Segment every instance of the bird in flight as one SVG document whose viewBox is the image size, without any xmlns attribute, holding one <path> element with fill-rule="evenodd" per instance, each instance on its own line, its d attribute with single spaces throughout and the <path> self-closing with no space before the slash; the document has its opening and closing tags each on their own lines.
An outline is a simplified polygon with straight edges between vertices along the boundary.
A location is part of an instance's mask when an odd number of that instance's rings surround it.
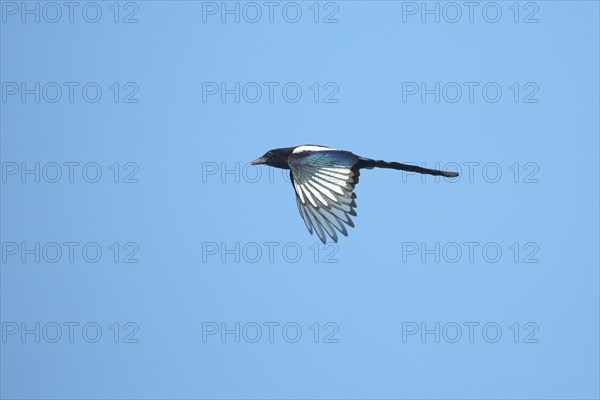
<svg viewBox="0 0 600 400">
<path fill-rule="evenodd" d="M 323 243 L 327 242 L 327 234 L 335 242 L 339 241 L 336 230 L 347 237 L 346 225 L 355 227 L 350 216 L 356 216 L 356 196 L 354 189 L 359 180 L 360 169 L 385 168 L 446 177 L 457 177 L 459 173 L 430 169 L 394 162 L 389 162 L 361 157 L 350 152 L 317 145 L 303 145 L 299 146 L 271 150 L 252 162 L 253 165 L 264 164 L 278 168 L 290 170 L 290 178 L 296 194 L 296 200 L 299 212 L 307 228 L 312 235 L 314 231 Z"/>
</svg>

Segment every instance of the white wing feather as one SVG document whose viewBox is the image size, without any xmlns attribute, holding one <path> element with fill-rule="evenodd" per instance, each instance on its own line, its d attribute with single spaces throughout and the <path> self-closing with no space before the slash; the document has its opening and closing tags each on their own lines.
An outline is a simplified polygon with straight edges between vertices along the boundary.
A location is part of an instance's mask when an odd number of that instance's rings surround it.
<svg viewBox="0 0 600 400">
<path fill-rule="evenodd" d="M 344 224 L 353 227 L 354 225 L 350 217 L 356 215 L 355 210 L 356 206 L 354 188 L 358 180 L 358 170 L 352 171 L 358 160 L 357 156 L 351 153 L 318 146 L 319 150 L 312 148 L 317 146 L 299 146 L 288 159 L 299 212 L 311 234 L 315 232 L 324 244 L 327 240 L 326 233 L 335 243 L 339 239 L 336 230 L 347 237 L 347 230 Z"/>
</svg>

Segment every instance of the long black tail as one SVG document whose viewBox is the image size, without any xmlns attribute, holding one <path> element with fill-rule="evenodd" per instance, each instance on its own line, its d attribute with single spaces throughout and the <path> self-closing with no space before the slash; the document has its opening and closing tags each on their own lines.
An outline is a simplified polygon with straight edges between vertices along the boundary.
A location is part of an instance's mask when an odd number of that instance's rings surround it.
<svg viewBox="0 0 600 400">
<path fill-rule="evenodd" d="M 380 160 L 374 160 L 361 157 L 357 165 L 359 169 L 360 168 L 366 168 L 370 169 L 375 167 L 421 173 L 422 174 L 427 174 L 436 176 L 453 177 L 457 177 L 459 174 L 456 172 L 444 171 L 432 169 L 423 168 L 418 166 L 411 165 L 395 162 L 388 162 Z"/>
</svg>

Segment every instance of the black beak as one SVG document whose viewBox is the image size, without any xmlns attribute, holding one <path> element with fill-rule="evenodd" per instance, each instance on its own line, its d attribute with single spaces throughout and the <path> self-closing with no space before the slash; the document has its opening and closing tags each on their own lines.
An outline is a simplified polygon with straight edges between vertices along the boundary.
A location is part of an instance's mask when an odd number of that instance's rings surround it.
<svg viewBox="0 0 600 400">
<path fill-rule="evenodd" d="M 260 157 L 250 163 L 253 165 L 263 164 L 267 161 L 266 160 L 263 155 L 263 157 Z"/>
</svg>

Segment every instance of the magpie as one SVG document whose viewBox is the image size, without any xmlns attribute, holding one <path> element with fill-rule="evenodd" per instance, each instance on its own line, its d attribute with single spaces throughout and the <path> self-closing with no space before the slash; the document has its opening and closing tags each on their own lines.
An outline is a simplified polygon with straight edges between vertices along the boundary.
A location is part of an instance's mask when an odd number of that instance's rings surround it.
<svg viewBox="0 0 600 400">
<path fill-rule="evenodd" d="M 303 145 L 299 146 L 274 149 L 269 151 L 259 158 L 252 161 L 252 165 L 264 164 L 277 168 L 290 170 L 290 178 L 296 194 L 296 200 L 300 215 L 311 235 L 315 232 L 324 245 L 327 241 L 326 233 L 335 242 L 339 241 L 336 230 L 347 237 L 347 230 L 344 224 L 354 228 L 354 223 L 349 216 L 356 216 L 356 195 L 353 190 L 358 182 L 361 169 L 385 168 L 446 177 L 457 177 L 459 173 L 430 169 L 394 162 L 370 159 L 356 155 L 351 152 L 317 145 Z"/>
</svg>

